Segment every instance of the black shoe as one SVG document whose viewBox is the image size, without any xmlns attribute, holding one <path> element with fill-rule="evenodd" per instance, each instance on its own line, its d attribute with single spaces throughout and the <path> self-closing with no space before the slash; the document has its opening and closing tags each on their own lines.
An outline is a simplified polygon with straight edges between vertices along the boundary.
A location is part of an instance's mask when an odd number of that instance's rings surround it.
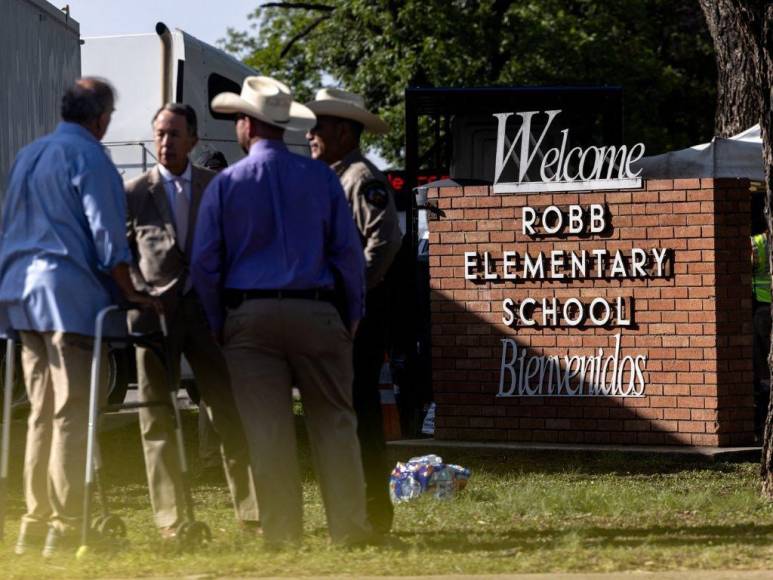
<svg viewBox="0 0 773 580">
<path fill-rule="evenodd" d="M 75 531 L 69 532 L 62 532 L 59 528 L 50 527 L 47 534 L 42 552 L 42 555 L 45 559 L 51 557 L 55 554 L 70 550 L 75 551 L 79 544 L 79 534 Z"/>
<path fill-rule="evenodd" d="M 386 497 L 380 497 L 378 502 L 370 500 L 366 505 L 367 513 L 367 518 L 374 532 L 379 535 L 387 535 L 391 530 L 394 517 L 394 509 L 387 495 Z"/>
<path fill-rule="evenodd" d="M 44 543 L 48 529 L 47 523 L 33 522 L 23 522 L 21 525 L 17 542 L 14 548 L 15 555 L 22 555 L 26 553 L 31 549 L 39 549 Z"/>
<path fill-rule="evenodd" d="M 255 536 L 255 537 L 263 535 L 263 531 L 260 520 L 238 520 L 238 527 L 245 536 Z"/>
</svg>

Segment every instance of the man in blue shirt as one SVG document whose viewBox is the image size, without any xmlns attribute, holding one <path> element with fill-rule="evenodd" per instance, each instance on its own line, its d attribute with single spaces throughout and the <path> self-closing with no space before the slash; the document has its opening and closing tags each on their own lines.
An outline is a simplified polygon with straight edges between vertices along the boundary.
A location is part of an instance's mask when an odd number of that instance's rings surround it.
<svg viewBox="0 0 773 580">
<path fill-rule="evenodd" d="M 20 554 L 45 538 L 44 556 L 49 556 L 58 548 L 75 545 L 82 515 L 90 371 L 95 320 L 98 311 L 114 302 L 116 285 L 131 302 L 157 306 L 156 300 L 135 292 L 129 274 L 130 253 L 125 234 L 125 202 L 121 178 L 99 142 L 108 128 L 115 100 L 109 83 L 86 77 L 65 92 L 61 106 L 62 121 L 54 132 L 21 149 L 11 171 L 3 210 L 0 243 L 0 307 L 11 328 L 19 332 L 23 346 L 22 364 L 31 410 L 28 424 L 24 476 L 24 487 L 27 511 L 23 517 L 16 552 Z"/>
<path fill-rule="evenodd" d="M 300 541 L 302 534 L 302 493 L 296 450 L 291 388 L 299 387 L 332 541 L 343 544 L 367 542 L 371 532 L 365 516 L 364 482 L 352 402 L 352 338 L 364 309 L 364 261 L 359 238 L 338 178 L 325 164 L 289 152 L 282 141 L 284 130 L 306 131 L 315 124 L 314 114 L 293 100 L 286 86 L 268 77 L 247 77 L 240 93 L 219 94 L 211 103 L 214 111 L 236 115 L 236 137 L 249 156 L 216 176 L 202 196 L 192 255 L 192 278 L 214 332 L 222 338 L 232 383 L 249 441 L 265 538 L 272 547 Z M 344 315 L 350 328 L 346 327 L 332 302 L 337 277 L 345 297 Z"/>
</svg>

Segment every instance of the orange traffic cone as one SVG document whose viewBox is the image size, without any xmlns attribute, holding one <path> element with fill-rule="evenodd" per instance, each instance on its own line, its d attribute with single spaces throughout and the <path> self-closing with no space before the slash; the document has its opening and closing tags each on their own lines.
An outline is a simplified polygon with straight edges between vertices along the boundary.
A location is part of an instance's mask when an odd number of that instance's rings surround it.
<svg viewBox="0 0 773 580">
<path fill-rule="evenodd" d="M 386 441 L 396 440 L 401 438 L 400 420 L 396 401 L 394 388 L 389 361 L 387 354 L 385 353 L 379 381 L 379 389 L 383 422 L 384 435 Z"/>
</svg>

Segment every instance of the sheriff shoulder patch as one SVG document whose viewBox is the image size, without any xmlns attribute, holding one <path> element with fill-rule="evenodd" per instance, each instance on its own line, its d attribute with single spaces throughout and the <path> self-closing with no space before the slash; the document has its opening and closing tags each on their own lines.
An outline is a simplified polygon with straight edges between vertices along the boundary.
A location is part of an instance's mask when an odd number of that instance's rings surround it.
<svg viewBox="0 0 773 580">
<path fill-rule="evenodd" d="M 388 203 L 389 195 L 384 185 L 379 182 L 375 181 L 365 185 L 363 189 L 363 195 L 367 203 L 372 206 L 379 209 L 385 209 Z"/>
</svg>

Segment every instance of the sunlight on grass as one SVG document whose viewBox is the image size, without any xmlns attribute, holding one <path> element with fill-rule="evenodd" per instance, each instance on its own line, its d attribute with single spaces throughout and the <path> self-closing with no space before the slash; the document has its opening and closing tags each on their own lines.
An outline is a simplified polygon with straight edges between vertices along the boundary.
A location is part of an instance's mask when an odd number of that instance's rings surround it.
<svg viewBox="0 0 773 580">
<path fill-rule="evenodd" d="M 5 542 L 1 545 L 0 564 L 4 577 L 54 576 L 67 577 L 179 575 L 312 575 L 412 574 L 711 569 L 757 569 L 773 567 L 773 507 L 759 499 L 758 466 L 752 463 L 712 464 L 684 458 L 520 452 L 501 455 L 444 450 L 443 458 L 474 470 L 467 489 L 452 501 L 439 502 L 428 496 L 396 508 L 394 544 L 350 551 L 328 545 L 321 497 L 309 469 L 308 449 L 302 444 L 301 457 L 305 472 L 306 540 L 302 549 L 280 554 L 265 552 L 261 538 L 247 538 L 236 528 L 225 485 L 198 485 L 193 489 L 199 517 L 213 529 L 213 543 L 198 553 L 182 554 L 160 548 L 152 521 L 136 425 L 112 432 L 104 441 L 105 467 L 116 509 L 128 526 L 130 548 L 111 554 L 93 554 L 82 562 L 65 555 L 44 563 L 36 554 L 17 558 L 10 553 L 23 506 L 19 476 L 18 452 L 14 465 Z M 196 418 L 188 416 L 185 425 L 192 428 Z M 189 451 L 197 449 L 192 439 Z"/>
</svg>

